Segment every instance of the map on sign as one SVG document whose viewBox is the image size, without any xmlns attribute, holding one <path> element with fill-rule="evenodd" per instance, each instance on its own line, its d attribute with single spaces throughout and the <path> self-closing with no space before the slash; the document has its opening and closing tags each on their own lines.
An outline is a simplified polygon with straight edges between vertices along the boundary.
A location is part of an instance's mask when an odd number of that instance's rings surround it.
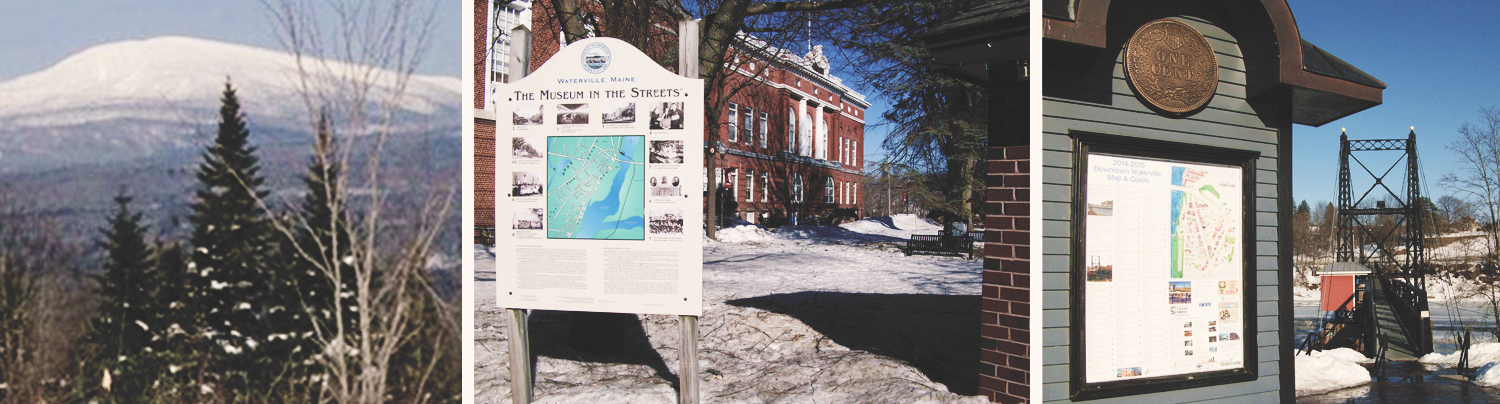
<svg viewBox="0 0 1500 404">
<path fill-rule="evenodd" d="M 547 238 L 556 239 L 645 240 L 645 145 L 644 136 L 554 136 L 547 139 Z"/>
<path fill-rule="evenodd" d="M 1171 167 L 1171 278 L 1215 276 L 1221 274 L 1232 275 L 1238 268 L 1233 267 L 1239 229 L 1238 212 L 1213 184 L 1216 179 L 1206 170 L 1176 166 Z"/>
</svg>

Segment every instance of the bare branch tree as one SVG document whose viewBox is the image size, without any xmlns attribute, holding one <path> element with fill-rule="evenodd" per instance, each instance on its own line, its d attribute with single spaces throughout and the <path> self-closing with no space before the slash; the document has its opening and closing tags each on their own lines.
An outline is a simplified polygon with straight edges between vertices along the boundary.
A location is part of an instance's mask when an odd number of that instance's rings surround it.
<svg viewBox="0 0 1500 404">
<path fill-rule="evenodd" d="M 1500 261 L 1497 250 L 1500 245 L 1500 226 L 1494 225 L 1500 214 L 1500 109 L 1493 107 L 1480 108 L 1479 123 L 1465 122 L 1459 129 L 1460 138 L 1449 144 L 1448 148 L 1461 164 L 1457 172 L 1444 175 L 1441 181 L 1461 198 L 1472 201 L 1481 220 L 1489 225 L 1480 227 L 1485 239 L 1479 261 L 1466 276 L 1483 286 L 1479 294 L 1486 297 L 1491 307 L 1491 313 L 1496 321 L 1495 334 L 1500 336 Z"/>
<path fill-rule="evenodd" d="M 451 208 L 452 190 L 433 194 L 419 210 L 384 218 L 386 185 L 382 177 L 381 154 L 386 143 L 394 133 L 408 85 L 430 39 L 436 11 L 430 3 L 408 0 L 379 1 L 333 1 L 315 4 L 308 0 L 266 0 L 265 5 L 275 20 L 282 44 L 298 60 L 295 74 L 304 106 L 309 111 L 309 128 L 317 127 L 316 118 L 325 110 L 332 118 L 327 131 L 346 146 L 325 157 L 341 167 L 352 167 L 351 152 L 361 150 L 363 166 L 359 174 L 329 173 L 350 179 L 331 182 L 324 190 L 329 210 L 348 213 L 348 220 L 335 220 L 321 229 L 309 229 L 310 223 L 298 214 L 276 222 L 277 231 L 289 239 L 300 229 L 335 234 L 342 231 L 350 235 L 350 246 L 319 242 L 311 246 L 292 245 L 294 256 L 312 266 L 334 290 L 354 289 L 337 295 L 334 311 L 303 304 L 309 315 L 327 321 L 314 321 L 313 337 L 324 350 L 314 358 L 326 373 L 321 381 L 324 399 L 344 403 L 374 403 L 386 401 L 394 357 L 405 344 L 430 342 L 412 340 L 413 305 L 434 293 L 423 275 L 439 231 Z M 404 236 L 399 254 L 384 254 L 379 236 L 390 230 L 391 221 L 417 222 L 416 229 Z M 332 12 L 338 25 L 329 29 L 319 25 L 318 13 Z M 369 199 L 355 204 L 349 200 L 356 191 Z M 439 299 L 433 298 L 445 313 L 453 309 Z M 346 327 L 345 314 L 358 317 L 348 322 L 353 329 Z"/>
</svg>

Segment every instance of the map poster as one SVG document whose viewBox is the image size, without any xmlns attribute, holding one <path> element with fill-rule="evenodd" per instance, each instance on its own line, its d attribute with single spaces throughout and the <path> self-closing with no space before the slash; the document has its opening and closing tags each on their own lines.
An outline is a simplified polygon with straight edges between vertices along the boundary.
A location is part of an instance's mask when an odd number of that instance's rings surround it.
<svg viewBox="0 0 1500 404">
<path fill-rule="evenodd" d="M 496 215 L 513 222 L 496 230 L 496 289 L 498 305 L 505 308 L 657 314 L 700 315 L 702 310 L 702 215 L 702 197 L 696 192 L 681 191 L 702 189 L 703 150 L 701 146 L 704 132 L 702 80 L 684 78 L 670 72 L 630 45 L 612 38 L 589 38 L 563 48 L 531 75 L 499 88 L 496 129 Z"/>
<path fill-rule="evenodd" d="M 1103 383 L 1241 369 L 1246 366 L 1244 305 L 1245 273 L 1244 173 L 1241 167 L 1091 153 L 1086 156 L 1083 265 L 1084 355 L 1085 383 Z"/>
</svg>

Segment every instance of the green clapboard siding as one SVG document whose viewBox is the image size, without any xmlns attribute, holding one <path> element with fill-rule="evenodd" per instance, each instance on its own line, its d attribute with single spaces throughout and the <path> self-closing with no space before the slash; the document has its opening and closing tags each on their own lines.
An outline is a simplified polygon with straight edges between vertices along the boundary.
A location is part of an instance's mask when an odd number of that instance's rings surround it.
<svg viewBox="0 0 1500 404">
<path fill-rule="evenodd" d="M 1256 197 L 1252 203 L 1255 231 L 1256 256 L 1246 258 L 1256 264 L 1257 318 L 1250 323 L 1258 326 L 1258 363 L 1246 365 L 1257 370 L 1257 381 L 1098 400 L 1109 403 L 1165 403 L 1210 402 L 1223 403 L 1276 402 L 1279 398 L 1278 294 L 1277 239 L 1278 133 L 1273 119 L 1264 119 L 1246 100 L 1246 65 L 1234 35 L 1213 22 L 1212 12 L 1188 1 L 1176 2 L 1138 2 L 1138 10 L 1123 6 L 1112 7 L 1108 25 L 1111 47 L 1100 53 L 1093 65 L 1113 68 L 1107 72 L 1099 67 L 1082 72 L 1048 69 L 1043 76 L 1043 136 L 1041 143 L 1043 241 L 1041 262 L 1043 266 L 1043 330 L 1040 347 L 1043 370 L 1040 379 L 1044 403 L 1068 403 L 1069 399 L 1069 281 L 1070 225 L 1074 152 L 1069 132 L 1082 131 L 1259 151 L 1256 174 Z M 1220 64 L 1220 85 L 1206 109 L 1186 118 L 1166 118 L 1155 113 L 1137 98 L 1125 78 L 1119 38 L 1128 38 L 1135 28 L 1174 9 L 1185 15 L 1173 17 L 1190 25 L 1208 37 Z"/>
</svg>

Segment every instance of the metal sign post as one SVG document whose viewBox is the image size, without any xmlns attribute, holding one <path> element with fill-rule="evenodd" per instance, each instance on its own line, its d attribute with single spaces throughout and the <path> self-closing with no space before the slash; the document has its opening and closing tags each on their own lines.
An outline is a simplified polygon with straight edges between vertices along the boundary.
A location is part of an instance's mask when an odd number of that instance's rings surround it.
<svg viewBox="0 0 1500 404">
<path fill-rule="evenodd" d="M 512 392 L 512 402 L 518 404 L 529 403 L 533 397 L 534 375 L 531 365 L 531 355 L 529 343 L 528 315 L 523 309 L 507 309 L 507 335 L 509 346 L 509 356 Z M 508 81 L 514 81 L 524 77 L 529 73 L 531 32 L 522 25 L 511 30 L 511 59 L 508 64 Z M 492 94 L 492 99 L 497 96 Z"/>
<path fill-rule="evenodd" d="M 695 404 L 699 403 L 698 374 L 698 343 L 697 316 L 687 315 L 679 315 L 681 338 L 679 380 L 679 404 Z M 691 18 L 685 18 L 679 21 L 679 74 L 688 78 L 698 78 L 698 26 L 696 21 Z"/>
<path fill-rule="evenodd" d="M 531 365 L 531 353 L 529 347 L 529 336 L 526 311 L 520 309 L 507 309 L 507 316 L 508 322 L 507 335 L 509 346 L 509 359 L 511 379 L 511 390 L 512 402 L 518 404 L 529 403 L 533 397 L 534 375 Z"/>
</svg>

